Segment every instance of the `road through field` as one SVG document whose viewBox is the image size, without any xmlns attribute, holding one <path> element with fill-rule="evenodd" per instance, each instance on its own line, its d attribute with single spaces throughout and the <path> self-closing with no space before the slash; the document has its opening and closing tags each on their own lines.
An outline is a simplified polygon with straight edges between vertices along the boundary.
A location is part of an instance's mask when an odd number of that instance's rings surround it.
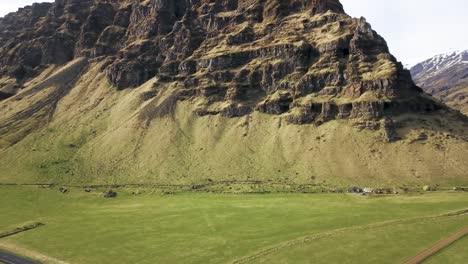
<svg viewBox="0 0 468 264">
<path fill-rule="evenodd" d="M 13 264 L 39 264 L 39 262 L 36 262 L 10 253 L 4 251 L 0 251 L 0 263 Z"/>
<path fill-rule="evenodd" d="M 254 254 L 233 261 L 232 264 L 243 264 L 252 262 L 255 260 L 285 249 L 312 241 L 336 235 L 342 233 L 351 231 L 366 230 L 405 223 L 411 223 L 434 219 L 460 216 L 468 213 L 468 209 L 461 210 L 452 212 L 445 214 L 433 216 L 415 218 L 403 219 L 378 223 L 371 224 L 362 226 L 358 226 L 343 228 L 315 234 L 283 242 L 273 247 L 267 248 L 257 252 Z M 446 246 L 455 241 L 459 239 L 468 233 L 468 227 L 467 230 L 458 231 L 456 234 L 460 234 L 464 231 L 464 235 L 460 236 L 451 242 L 444 245 Z M 405 264 L 414 263 L 420 263 L 418 262 L 405 262 Z M 445 240 L 451 239 L 455 234 Z"/>
<path fill-rule="evenodd" d="M 422 262 L 438 252 L 443 249 L 460 239 L 467 235 L 468 235 L 468 227 L 459 231 L 440 241 L 431 247 L 421 252 L 420 253 L 404 262 L 404 264 L 417 264 L 422 263 Z"/>
</svg>

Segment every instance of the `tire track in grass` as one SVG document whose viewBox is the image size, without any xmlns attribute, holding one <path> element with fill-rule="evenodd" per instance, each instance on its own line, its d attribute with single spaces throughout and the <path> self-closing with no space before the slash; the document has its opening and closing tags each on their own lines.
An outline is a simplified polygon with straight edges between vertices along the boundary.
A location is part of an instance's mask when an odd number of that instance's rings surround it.
<svg viewBox="0 0 468 264">
<path fill-rule="evenodd" d="M 468 214 L 468 209 L 463 210 L 455 211 L 440 215 L 414 218 L 397 220 L 392 221 L 388 221 L 361 226 L 358 226 L 342 228 L 310 235 L 291 240 L 278 244 L 275 246 L 261 250 L 251 255 L 235 260 L 230 263 L 234 264 L 238 264 L 249 263 L 255 260 L 260 258 L 274 253 L 283 249 L 306 243 L 323 238 L 332 236 L 347 232 L 365 230 L 373 229 L 388 226 L 396 225 L 406 223 L 410 223 L 419 222 L 443 218 L 455 217 L 463 215 Z"/>
<path fill-rule="evenodd" d="M 10 236 L 27 231 L 43 226 L 44 226 L 44 224 L 39 222 L 36 223 L 24 226 L 19 228 L 14 228 L 16 229 L 12 230 L 6 232 L 0 233 L 0 238 L 2 238 Z"/>
</svg>

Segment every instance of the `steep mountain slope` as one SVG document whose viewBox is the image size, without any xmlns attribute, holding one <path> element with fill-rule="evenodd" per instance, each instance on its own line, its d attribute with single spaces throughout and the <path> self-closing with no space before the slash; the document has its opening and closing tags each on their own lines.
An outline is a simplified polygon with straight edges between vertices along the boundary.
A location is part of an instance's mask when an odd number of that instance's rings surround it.
<svg viewBox="0 0 468 264">
<path fill-rule="evenodd" d="M 389 185 L 434 183 L 447 184 L 467 183 L 468 164 L 467 119 L 427 96 L 413 82 L 409 73 L 389 52 L 385 42 L 363 18 L 355 19 L 345 14 L 339 0 L 203 0 L 99 1 L 58 0 L 52 4 L 36 4 L 0 19 L 0 65 L 2 100 L 0 122 L 0 182 L 140 183 L 193 184 L 208 181 L 262 181 L 340 185 L 358 184 Z"/>
<path fill-rule="evenodd" d="M 453 108 L 458 110 L 465 114 L 468 114 L 468 51 L 461 52 L 454 52 L 435 56 L 435 57 L 418 64 L 411 68 L 411 72 L 416 83 L 416 84 L 420 86 L 427 92 Z"/>
</svg>

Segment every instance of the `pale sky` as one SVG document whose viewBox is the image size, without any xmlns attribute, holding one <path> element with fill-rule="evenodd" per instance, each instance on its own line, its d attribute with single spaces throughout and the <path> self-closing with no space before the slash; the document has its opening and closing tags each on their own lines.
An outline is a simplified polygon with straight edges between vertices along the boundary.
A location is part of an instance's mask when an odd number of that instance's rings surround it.
<svg viewBox="0 0 468 264">
<path fill-rule="evenodd" d="M 422 0 L 341 0 L 347 13 L 355 17 L 364 16 L 376 31 L 385 38 L 393 55 L 405 64 L 415 64 L 438 54 L 456 50 L 468 50 L 468 0 Z"/>
<path fill-rule="evenodd" d="M 27 5 L 31 5 L 32 3 L 39 2 L 55 2 L 52 0 L 0 0 L 0 17 L 2 17 L 10 12 L 16 12 L 18 8 L 23 7 Z"/>
<path fill-rule="evenodd" d="M 468 50 L 468 0 L 462 0 L 346 0 L 341 0 L 348 14 L 355 17 L 364 16 L 377 32 L 386 39 L 392 53 L 405 64 L 414 64 L 438 54 L 456 50 Z M 0 17 L 9 12 L 15 11 L 20 7 L 37 2 L 33 0 L 0 0 Z"/>
</svg>

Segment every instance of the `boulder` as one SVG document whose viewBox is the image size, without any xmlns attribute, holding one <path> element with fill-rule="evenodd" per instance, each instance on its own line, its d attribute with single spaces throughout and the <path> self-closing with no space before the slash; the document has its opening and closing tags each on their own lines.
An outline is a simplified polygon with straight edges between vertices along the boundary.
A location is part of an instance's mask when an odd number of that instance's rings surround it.
<svg viewBox="0 0 468 264">
<path fill-rule="evenodd" d="M 102 195 L 103 198 L 116 198 L 117 196 L 117 192 L 110 190 L 103 192 Z"/>
<path fill-rule="evenodd" d="M 361 188 L 357 187 L 352 187 L 348 189 L 348 193 L 362 193 L 365 191 Z"/>
<path fill-rule="evenodd" d="M 437 190 L 436 189 L 436 188 L 432 186 L 426 185 L 424 186 L 423 186 L 422 190 L 428 192 Z"/>
</svg>

